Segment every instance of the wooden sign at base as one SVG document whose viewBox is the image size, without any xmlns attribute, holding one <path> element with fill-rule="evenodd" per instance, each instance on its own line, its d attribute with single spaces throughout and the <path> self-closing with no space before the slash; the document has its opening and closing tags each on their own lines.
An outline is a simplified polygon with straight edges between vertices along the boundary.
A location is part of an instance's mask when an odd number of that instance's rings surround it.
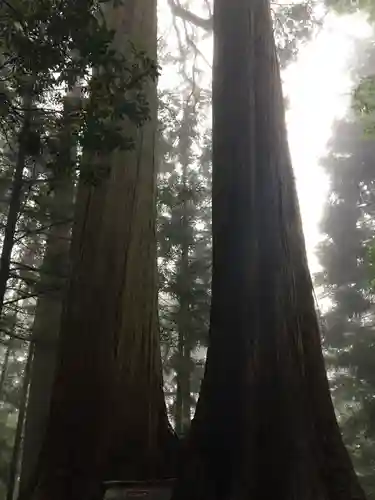
<svg viewBox="0 0 375 500">
<path fill-rule="evenodd" d="M 114 481 L 105 483 L 104 488 L 105 488 L 105 492 L 103 500 L 170 500 L 172 493 L 173 481 L 147 482 Z"/>
</svg>

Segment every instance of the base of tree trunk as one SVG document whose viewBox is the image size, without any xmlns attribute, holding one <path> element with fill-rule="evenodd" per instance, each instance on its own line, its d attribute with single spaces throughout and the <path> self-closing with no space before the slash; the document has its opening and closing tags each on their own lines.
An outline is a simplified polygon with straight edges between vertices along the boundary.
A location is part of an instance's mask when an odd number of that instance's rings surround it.
<svg viewBox="0 0 375 500">
<path fill-rule="evenodd" d="M 115 481 L 109 481 L 104 484 L 104 500 L 120 500 L 127 499 L 131 500 L 135 499 L 150 500 L 170 500 L 171 497 L 174 480 L 165 480 L 163 481 Z"/>
</svg>

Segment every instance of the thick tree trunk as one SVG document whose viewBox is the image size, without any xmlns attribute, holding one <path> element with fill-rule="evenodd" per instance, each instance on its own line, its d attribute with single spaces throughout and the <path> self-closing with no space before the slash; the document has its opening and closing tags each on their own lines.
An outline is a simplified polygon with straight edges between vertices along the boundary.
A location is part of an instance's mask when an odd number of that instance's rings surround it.
<svg viewBox="0 0 375 500">
<path fill-rule="evenodd" d="M 175 442 L 168 421 L 164 401 L 157 315 L 155 212 L 155 179 L 154 144 L 156 121 L 155 85 L 150 83 L 149 96 L 152 107 L 152 120 L 142 130 L 136 130 L 128 123 L 123 124 L 126 135 L 133 133 L 136 140 L 136 147 L 133 153 L 116 152 L 113 157 L 109 178 L 94 187 L 80 182 L 72 243 L 72 274 L 62 318 L 59 355 L 46 440 L 41 458 L 33 499 L 44 500 L 90 500 L 98 496 L 100 482 L 104 479 L 143 479 L 168 475 L 168 445 Z M 128 0 L 108 14 L 108 21 L 118 34 L 115 44 L 118 50 L 127 50 L 126 38 L 130 37 L 134 43 L 154 56 L 156 49 L 156 0 Z"/>
<path fill-rule="evenodd" d="M 27 491 L 36 469 L 38 458 L 43 443 L 49 412 L 52 387 L 55 371 L 58 338 L 62 309 L 62 305 L 69 263 L 70 234 L 72 225 L 74 188 L 74 174 L 71 166 L 74 156 L 70 122 L 70 114 L 74 108 L 71 98 L 67 98 L 64 104 L 64 121 L 60 139 L 58 161 L 54 179 L 54 187 L 49 206 L 51 227 L 47 236 L 46 249 L 41 270 L 41 294 L 37 304 L 32 334 L 32 341 L 34 345 L 31 373 L 23 447 L 20 486 L 20 495 Z"/>
<path fill-rule="evenodd" d="M 270 7 L 267 0 L 216 0 L 214 18 L 213 127 L 213 270 L 210 339 L 205 375 L 188 445 L 186 460 L 173 499 L 178 500 L 253 500 L 277 498 L 281 500 L 352 500 L 364 497 L 341 439 L 330 396 L 323 359 L 296 193 L 287 141 L 280 76 L 272 30 Z"/>
</svg>

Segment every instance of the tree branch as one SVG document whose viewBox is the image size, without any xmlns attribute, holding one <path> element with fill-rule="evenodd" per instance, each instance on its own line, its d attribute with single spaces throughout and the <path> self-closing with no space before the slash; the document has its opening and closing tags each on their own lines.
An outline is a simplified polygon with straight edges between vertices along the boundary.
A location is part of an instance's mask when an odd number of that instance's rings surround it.
<svg viewBox="0 0 375 500">
<path fill-rule="evenodd" d="M 179 0 L 168 0 L 169 5 L 173 14 L 174 15 L 203 29 L 206 31 L 212 31 L 213 27 L 213 17 L 206 19 L 200 17 L 180 5 Z"/>
</svg>

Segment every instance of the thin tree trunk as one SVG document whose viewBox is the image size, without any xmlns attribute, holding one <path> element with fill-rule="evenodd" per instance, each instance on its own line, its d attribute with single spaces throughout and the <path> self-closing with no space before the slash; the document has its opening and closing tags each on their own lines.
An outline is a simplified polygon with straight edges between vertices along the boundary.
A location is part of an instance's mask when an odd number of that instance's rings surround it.
<svg viewBox="0 0 375 500">
<path fill-rule="evenodd" d="M 63 129 L 60 136 L 60 141 L 58 161 L 54 179 L 54 188 L 49 206 L 51 227 L 47 237 L 46 250 L 41 270 L 41 294 L 37 304 L 32 334 L 32 341 L 34 345 L 30 387 L 29 391 L 23 448 L 20 487 L 20 495 L 27 491 L 36 468 L 46 429 L 56 362 L 57 346 L 66 278 L 68 273 L 70 238 L 74 190 L 74 175 L 71 165 L 74 157 L 71 132 L 70 115 L 74 108 L 71 98 L 67 97 L 64 104 L 64 116 Z"/>
<path fill-rule="evenodd" d="M 179 371 L 180 370 L 179 378 L 182 407 L 182 413 L 181 432 L 186 433 L 190 424 L 190 413 L 191 409 L 190 400 L 190 375 L 191 351 L 189 337 L 193 334 L 189 328 L 189 301 L 187 296 L 189 291 L 190 282 L 189 275 L 189 242 L 187 238 L 189 237 L 189 213 L 188 206 L 190 198 L 189 194 L 188 173 L 191 149 L 191 141 L 189 126 L 190 117 L 191 112 L 190 97 L 186 101 L 184 108 L 184 116 L 180 131 L 179 138 L 180 162 L 182 166 L 182 189 L 183 193 L 182 206 L 182 231 L 183 239 L 181 247 L 180 268 L 182 293 L 179 298 L 180 305 L 179 316 L 179 334 L 182 339 L 182 346 Z"/>
<path fill-rule="evenodd" d="M 179 323 L 178 334 L 178 353 L 176 369 L 176 399 L 174 416 L 175 418 L 175 428 L 178 435 L 182 435 L 183 425 L 183 401 L 182 388 L 183 384 L 181 378 L 182 380 L 182 367 L 184 360 L 184 338 Z"/>
<path fill-rule="evenodd" d="M 17 222 L 22 202 L 23 174 L 27 153 L 26 143 L 30 131 L 31 121 L 31 113 L 30 108 L 32 99 L 28 97 L 24 99 L 24 105 L 26 109 L 21 130 L 18 136 L 18 150 L 16 166 L 14 171 L 7 221 L 5 227 L 3 243 L 0 259 L 0 319 L 3 315 L 3 309 L 8 278 L 9 278 L 11 256 L 14 244 Z"/>
<path fill-rule="evenodd" d="M 188 431 L 190 426 L 191 418 L 191 363 L 192 365 L 191 352 L 190 341 L 188 337 L 189 332 L 187 332 L 184 348 L 184 374 L 182 390 L 183 398 L 183 429 L 182 429 L 184 436 Z M 188 316 L 189 312 L 186 307 L 186 313 Z"/>
<path fill-rule="evenodd" d="M 280 75 L 273 36 L 269 2 L 265 0 L 216 0 L 214 18 L 213 120 L 213 270 L 210 336 L 205 375 L 188 445 L 186 460 L 174 496 L 174 500 L 253 500 L 277 498 L 281 500 L 351 500 L 364 498 L 341 438 L 330 396 L 323 358 L 295 186 L 287 142 Z"/>
<path fill-rule="evenodd" d="M 17 477 L 23 432 L 27 401 L 27 396 L 30 380 L 34 346 L 31 344 L 29 348 L 28 356 L 24 373 L 20 404 L 18 417 L 14 443 L 13 446 L 12 456 L 9 468 L 9 472 L 7 484 L 7 489 L 6 500 L 13 500 L 15 495 L 15 491 L 17 483 Z"/>
<path fill-rule="evenodd" d="M 103 479 L 135 479 L 163 477 L 169 473 L 168 454 L 175 441 L 168 422 L 164 400 L 157 315 L 157 290 L 155 216 L 155 177 L 154 144 L 156 121 L 156 86 L 150 83 L 149 97 L 152 107 L 152 121 L 139 131 L 127 123 L 123 123 L 126 135 L 133 133 L 136 140 L 135 152 L 114 152 L 109 177 L 96 186 L 80 183 L 77 198 L 76 216 L 72 240 L 72 273 L 62 317 L 58 362 L 45 444 L 42 452 L 32 498 L 36 500 L 89 500 L 100 496 L 100 484 Z M 132 0 L 108 12 L 108 23 L 116 32 L 115 48 L 128 51 L 127 37 L 154 57 L 156 50 L 156 0 Z"/>
<path fill-rule="evenodd" d="M 183 292 L 180 298 L 179 325 L 179 334 L 182 338 L 183 347 L 180 360 L 181 366 L 179 367 L 180 373 L 180 386 L 182 406 L 182 413 L 181 432 L 185 434 L 189 427 L 190 423 L 190 376 L 191 352 L 189 338 L 193 333 L 189 330 L 189 303 L 186 294 L 189 284 L 185 281 L 189 279 L 189 246 L 186 241 L 182 244 L 181 255 L 181 270 L 183 286 Z M 183 232 L 187 235 L 189 223 L 188 220 L 187 201 L 183 200 L 182 219 Z M 184 189 L 187 190 L 186 176 L 185 175 L 184 185 Z"/>
<path fill-rule="evenodd" d="M 3 396 L 4 387 L 6 379 L 8 369 L 10 353 L 12 349 L 12 341 L 11 338 L 8 342 L 5 352 L 4 358 L 1 369 L 0 384 L 0 398 L 4 397 Z"/>
</svg>

